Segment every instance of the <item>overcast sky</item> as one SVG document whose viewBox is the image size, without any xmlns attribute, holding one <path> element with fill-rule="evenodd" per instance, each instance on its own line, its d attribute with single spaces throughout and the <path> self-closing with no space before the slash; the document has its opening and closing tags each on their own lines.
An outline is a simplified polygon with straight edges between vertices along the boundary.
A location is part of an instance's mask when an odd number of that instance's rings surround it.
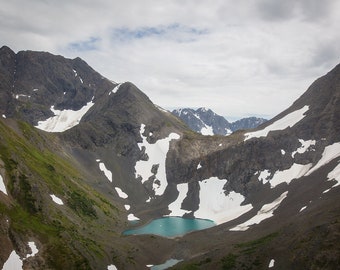
<svg viewBox="0 0 340 270">
<path fill-rule="evenodd" d="M 122 0 L 0 0 L 0 41 L 14 50 L 32 50 L 47 51 L 70 58 L 80 57 L 104 76 L 117 82 L 131 81 L 147 94 L 153 102 L 167 109 L 183 107 L 208 107 L 230 120 L 253 115 L 271 118 L 292 104 L 308 87 L 315 79 L 326 73 L 340 62 L 340 0 L 240 0 L 236 1 L 220 0 L 201 1 L 197 0 Z"/>
</svg>

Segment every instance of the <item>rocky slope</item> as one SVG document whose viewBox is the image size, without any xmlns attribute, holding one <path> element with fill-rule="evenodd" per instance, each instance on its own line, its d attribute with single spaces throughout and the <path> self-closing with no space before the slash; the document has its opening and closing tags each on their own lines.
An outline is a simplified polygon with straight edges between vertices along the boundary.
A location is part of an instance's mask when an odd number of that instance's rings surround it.
<svg viewBox="0 0 340 270">
<path fill-rule="evenodd" d="M 192 130 L 202 134 L 203 135 L 230 135 L 231 133 L 241 129 L 248 129 L 255 128 L 267 121 L 266 119 L 253 117 L 244 118 L 231 123 L 223 117 L 215 113 L 211 110 L 206 108 L 200 108 L 196 110 L 188 108 L 178 109 L 172 111 L 172 115 L 173 114 L 178 117 L 188 125 Z"/>
<path fill-rule="evenodd" d="M 339 116 L 340 66 L 316 81 L 291 107 L 255 130 L 235 132 L 229 136 L 203 136 L 192 131 L 178 118 L 156 106 L 136 86 L 129 82 L 118 84 L 104 78 L 80 59 L 72 60 L 42 52 L 23 51 L 16 54 L 5 46 L 0 51 L 0 139 L 0 239 L 4 246 L 0 252 L 0 266 L 5 265 L 12 256 L 19 256 L 25 267 L 35 269 L 107 269 L 111 265 L 121 269 L 147 269 L 148 264 L 159 264 L 170 258 L 184 260 L 174 267 L 181 269 L 267 269 L 271 263 L 278 269 L 306 268 L 313 269 L 336 269 L 339 262 L 339 182 L 340 141 L 338 137 L 340 126 Z M 122 236 L 122 231 L 132 225 L 128 222 L 140 219 L 141 224 L 164 215 L 183 216 L 210 219 L 219 225 L 210 229 L 191 233 L 180 238 L 168 239 L 156 236 Z M 34 246 L 39 250 L 35 255 Z"/>
</svg>

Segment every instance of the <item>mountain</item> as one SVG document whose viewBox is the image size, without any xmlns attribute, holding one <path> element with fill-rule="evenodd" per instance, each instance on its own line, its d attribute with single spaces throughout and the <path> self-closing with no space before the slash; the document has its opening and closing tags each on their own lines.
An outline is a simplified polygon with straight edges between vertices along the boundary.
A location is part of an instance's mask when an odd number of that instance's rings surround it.
<svg viewBox="0 0 340 270">
<path fill-rule="evenodd" d="M 192 130 L 202 134 L 203 135 L 228 135 L 235 131 L 242 129 L 246 129 L 255 128 L 267 121 L 266 119 L 253 117 L 245 118 L 236 121 L 232 123 L 228 122 L 225 118 L 215 113 L 211 110 L 206 108 L 200 108 L 196 110 L 188 108 L 184 108 L 182 109 L 177 109 L 172 111 L 172 115 L 173 114 L 178 117 L 188 125 Z"/>
<path fill-rule="evenodd" d="M 175 116 L 157 106 L 131 82 L 116 83 L 103 77 L 79 58 L 69 59 L 44 52 L 21 51 L 15 54 L 9 47 L 1 47 L 0 53 L 0 239 L 2 246 L 0 253 L 0 266 L 7 270 L 12 261 L 27 269 L 148 269 L 150 265 L 158 265 L 169 259 L 180 260 L 173 269 L 266 269 L 272 266 L 277 269 L 335 269 L 339 266 L 340 214 L 339 191 L 340 133 L 340 65 L 314 82 L 292 106 L 256 129 L 236 131 L 229 136 L 204 136 L 193 131 Z M 123 235 L 123 230 L 148 223 L 154 219 L 167 216 L 180 216 L 213 220 L 216 225 L 211 228 L 186 234 L 180 237 L 168 238 L 155 235 Z"/>
</svg>

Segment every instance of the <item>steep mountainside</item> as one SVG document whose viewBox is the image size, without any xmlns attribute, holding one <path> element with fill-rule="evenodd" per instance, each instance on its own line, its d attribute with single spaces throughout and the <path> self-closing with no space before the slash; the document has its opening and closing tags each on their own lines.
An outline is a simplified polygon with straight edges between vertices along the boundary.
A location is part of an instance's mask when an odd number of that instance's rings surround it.
<svg viewBox="0 0 340 270">
<path fill-rule="evenodd" d="M 182 269 L 266 269 L 270 266 L 280 269 L 335 269 L 339 265 L 340 215 L 339 190 L 340 176 L 340 110 L 340 66 L 314 82 L 308 90 L 289 108 L 257 129 L 235 132 L 229 136 L 203 136 L 191 130 L 175 116 L 153 104 L 136 86 L 129 82 L 118 84 L 104 78 L 79 58 L 72 60 L 42 52 L 23 51 L 16 54 L 6 47 L 1 47 L 0 53 L 0 239 L 2 246 L 0 253 L 0 266 L 8 266 L 13 259 L 30 269 L 126 269 L 148 269 L 150 264 L 159 264 L 171 258 L 182 260 L 173 268 Z M 171 239 L 153 235 L 121 235 L 126 228 L 146 223 L 152 219 L 170 215 L 208 219 L 215 221 L 215 227 Z M 206 115 L 205 123 L 213 118 L 211 113 Z"/>
<path fill-rule="evenodd" d="M 231 123 L 229 122 L 223 117 L 213 112 L 212 110 L 204 108 L 200 108 L 196 110 L 188 108 L 178 109 L 172 111 L 172 115 L 173 114 L 178 117 L 188 125 L 192 130 L 202 134 L 203 135 L 228 135 L 238 130 L 243 129 L 248 129 L 255 128 L 267 121 L 266 119 L 253 117 L 245 118 L 236 121 Z"/>
</svg>

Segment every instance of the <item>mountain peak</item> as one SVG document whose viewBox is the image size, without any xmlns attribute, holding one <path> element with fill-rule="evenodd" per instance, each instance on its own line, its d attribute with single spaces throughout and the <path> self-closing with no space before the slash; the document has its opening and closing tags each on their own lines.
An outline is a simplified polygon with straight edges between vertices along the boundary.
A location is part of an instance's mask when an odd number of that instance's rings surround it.
<svg viewBox="0 0 340 270">
<path fill-rule="evenodd" d="M 174 110 L 172 113 L 183 121 L 193 130 L 204 135 L 228 135 L 237 130 L 242 129 L 246 129 L 255 128 L 260 125 L 267 121 L 266 119 L 253 117 L 245 118 L 239 120 L 232 123 L 228 122 L 225 118 L 217 114 L 208 108 L 203 107 L 196 110 L 188 108 Z"/>
</svg>

